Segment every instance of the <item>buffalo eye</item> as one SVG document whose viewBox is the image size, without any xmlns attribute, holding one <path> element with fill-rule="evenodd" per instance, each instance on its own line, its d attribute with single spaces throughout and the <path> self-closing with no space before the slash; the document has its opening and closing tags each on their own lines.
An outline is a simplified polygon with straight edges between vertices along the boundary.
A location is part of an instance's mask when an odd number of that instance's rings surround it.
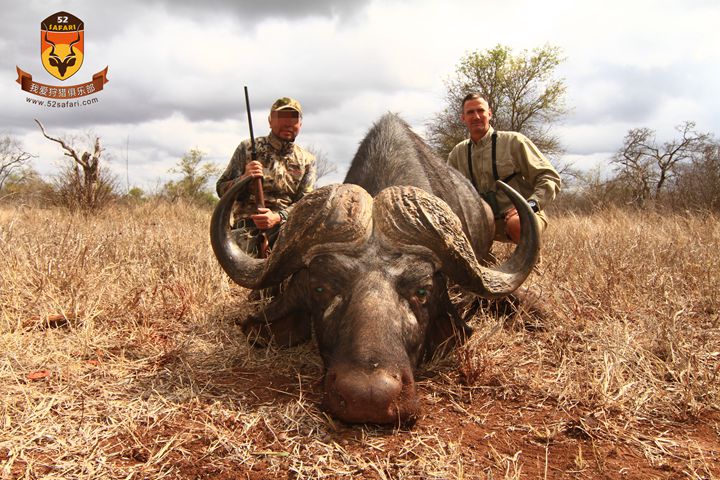
<svg viewBox="0 0 720 480">
<path fill-rule="evenodd" d="M 326 284 L 316 284 L 311 286 L 311 293 L 313 296 L 320 297 L 327 297 L 331 292 L 331 288 Z"/>
<path fill-rule="evenodd" d="M 414 291 L 413 295 L 413 299 L 420 304 L 424 304 L 428 301 L 430 294 L 430 287 L 419 287 Z"/>
</svg>

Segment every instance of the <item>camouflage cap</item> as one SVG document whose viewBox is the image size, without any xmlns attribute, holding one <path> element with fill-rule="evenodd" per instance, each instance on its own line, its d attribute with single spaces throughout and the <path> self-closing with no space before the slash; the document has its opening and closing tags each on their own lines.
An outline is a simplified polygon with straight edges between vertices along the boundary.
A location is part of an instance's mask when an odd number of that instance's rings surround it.
<svg viewBox="0 0 720 480">
<path fill-rule="evenodd" d="M 297 111 L 302 116 L 302 111 L 300 103 L 296 100 L 289 97 L 281 97 L 275 101 L 271 107 L 271 112 L 282 110 L 293 110 Z"/>
</svg>

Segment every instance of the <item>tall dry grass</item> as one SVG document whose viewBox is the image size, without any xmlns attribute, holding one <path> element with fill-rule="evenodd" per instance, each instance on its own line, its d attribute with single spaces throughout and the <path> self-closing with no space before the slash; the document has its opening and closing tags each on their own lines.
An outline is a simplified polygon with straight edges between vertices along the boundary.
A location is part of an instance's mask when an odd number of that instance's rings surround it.
<svg viewBox="0 0 720 480">
<path fill-rule="evenodd" d="M 188 206 L 149 204 L 108 210 L 96 217 L 58 210 L 0 208 L 0 475 L 4 478 L 466 478 L 555 478 L 562 475 L 580 478 L 717 478 L 720 459 L 720 219 L 714 216 L 645 215 L 614 210 L 583 217 L 556 217 L 545 237 L 541 265 L 528 282 L 544 296 L 544 316 L 521 310 L 498 315 L 483 310 L 474 317 L 475 336 L 453 357 L 433 362 L 419 373 L 420 395 L 428 413 L 410 430 L 342 426 L 319 410 L 321 363 L 312 344 L 286 351 L 249 349 L 234 319 L 249 312 L 244 290 L 230 284 L 215 261 L 208 240 L 209 212 Z"/>
<path fill-rule="evenodd" d="M 575 416 L 582 435 L 636 448 L 647 458 L 649 464 L 689 478 L 716 478 L 720 451 L 720 245 L 720 223 L 715 215 L 686 215 L 632 212 L 614 209 L 587 216 L 568 215 L 555 219 L 544 241 L 541 267 L 528 282 L 542 295 L 549 314 L 539 322 L 537 317 L 520 311 L 507 327 L 508 318 L 486 318 L 467 348 L 486 383 L 489 375 L 499 377 L 497 390 L 520 401 L 547 402 Z M 688 467 L 676 473 L 671 458 Z"/>
<path fill-rule="evenodd" d="M 698 417 L 718 407 L 720 351 L 720 224 L 715 216 L 690 216 L 632 213 L 613 210 L 597 216 L 565 219 L 557 226 L 565 229 L 566 234 L 549 236 L 545 249 L 552 258 L 542 283 L 557 302 L 556 312 L 574 328 L 558 333 L 552 339 L 549 363 L 558 367 L 553 390 L 563 402 L 577 402 L 625 412 L 631 418 L 657 418 L 661 420 L 684 421 Z"/>
</svg>

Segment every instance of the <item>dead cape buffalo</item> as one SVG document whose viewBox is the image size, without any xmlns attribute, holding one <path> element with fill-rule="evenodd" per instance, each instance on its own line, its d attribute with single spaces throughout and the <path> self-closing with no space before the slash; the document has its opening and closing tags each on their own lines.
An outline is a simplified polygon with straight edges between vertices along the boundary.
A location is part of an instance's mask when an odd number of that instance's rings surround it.
<svg viewBox="0 0 720 480">
<path fill-rule="evenodd" d="M 274 299 L 265 309 L 244 324 L 246 332 L 254 330 L 284 346 L 309 340 L 313 328 L 325 368 L 325 406 L 335 417 L 350 423 L 398 423 L 415 420 L 420 410 L 412 370 L 440 347 L 450 345 L 470 332 L 448 297 L 448 284 L 458 284 L 462 289 L 489 299 L 508 295 L 523 283 L 538 258 L 539 236 L 533 213 L 521 196 L 505 184 L 499 186 L 510 196 L 521 217 L 522 239 L 509 259 L 499 266 L 484 266 L 481 260 L 488 256 L 494 233 L 493 214 L 469 182 L 432 153 L 425 143 L 395 114 L 386 114 L 374 125 L 359 146 L 344 183 L 320 188 L 300 200 L 286 223 L 269 259 L 254 259 L 243 252 L 233 240 L 229 225 L 233 199 L 248 186 L 249 180 L 239 182 L 220 199 L 211 221 L 211 243 L 220 264 L 233 281 L 249 289 L 268 288 L 292 277 L 284 293 Z"/>
</svg>

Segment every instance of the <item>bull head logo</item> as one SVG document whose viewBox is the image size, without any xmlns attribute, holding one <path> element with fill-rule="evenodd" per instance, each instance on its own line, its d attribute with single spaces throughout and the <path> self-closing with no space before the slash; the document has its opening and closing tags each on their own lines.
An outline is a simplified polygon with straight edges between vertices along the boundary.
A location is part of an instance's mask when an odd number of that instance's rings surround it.
<svg viewBox="0 0 720 480">
<path fill-rule="evenodd" d="M 74 67 L 77 62 L 77 54 L 74 49 L 73 45 L 80 41 L 80 33 L 77 34 L 77 39 L 67 45 L 69 52 L 62 59 L 56 52 L 57 45 L 47 38 L 47 31 L 45 34 L 45 42 L 51 45 L 51 49 L 48 55 L 48 62 L 51 67 L 55 67 L 58 73 L 57 78 L 64 79 L 69 67 Z M 83 53 L 78 52 L 80 56 Z"/>
<path fill-rule="evenodd" d="M 65 12 L 58 12 L 45 19 L 41 25 L 41 57 L 43 65 L 50 74 L 61 81 L 69 78 L 79 70 L 82 64 L 84 56 L 84 41 L 83 22 L 76 17 Z"/>
</svg>

